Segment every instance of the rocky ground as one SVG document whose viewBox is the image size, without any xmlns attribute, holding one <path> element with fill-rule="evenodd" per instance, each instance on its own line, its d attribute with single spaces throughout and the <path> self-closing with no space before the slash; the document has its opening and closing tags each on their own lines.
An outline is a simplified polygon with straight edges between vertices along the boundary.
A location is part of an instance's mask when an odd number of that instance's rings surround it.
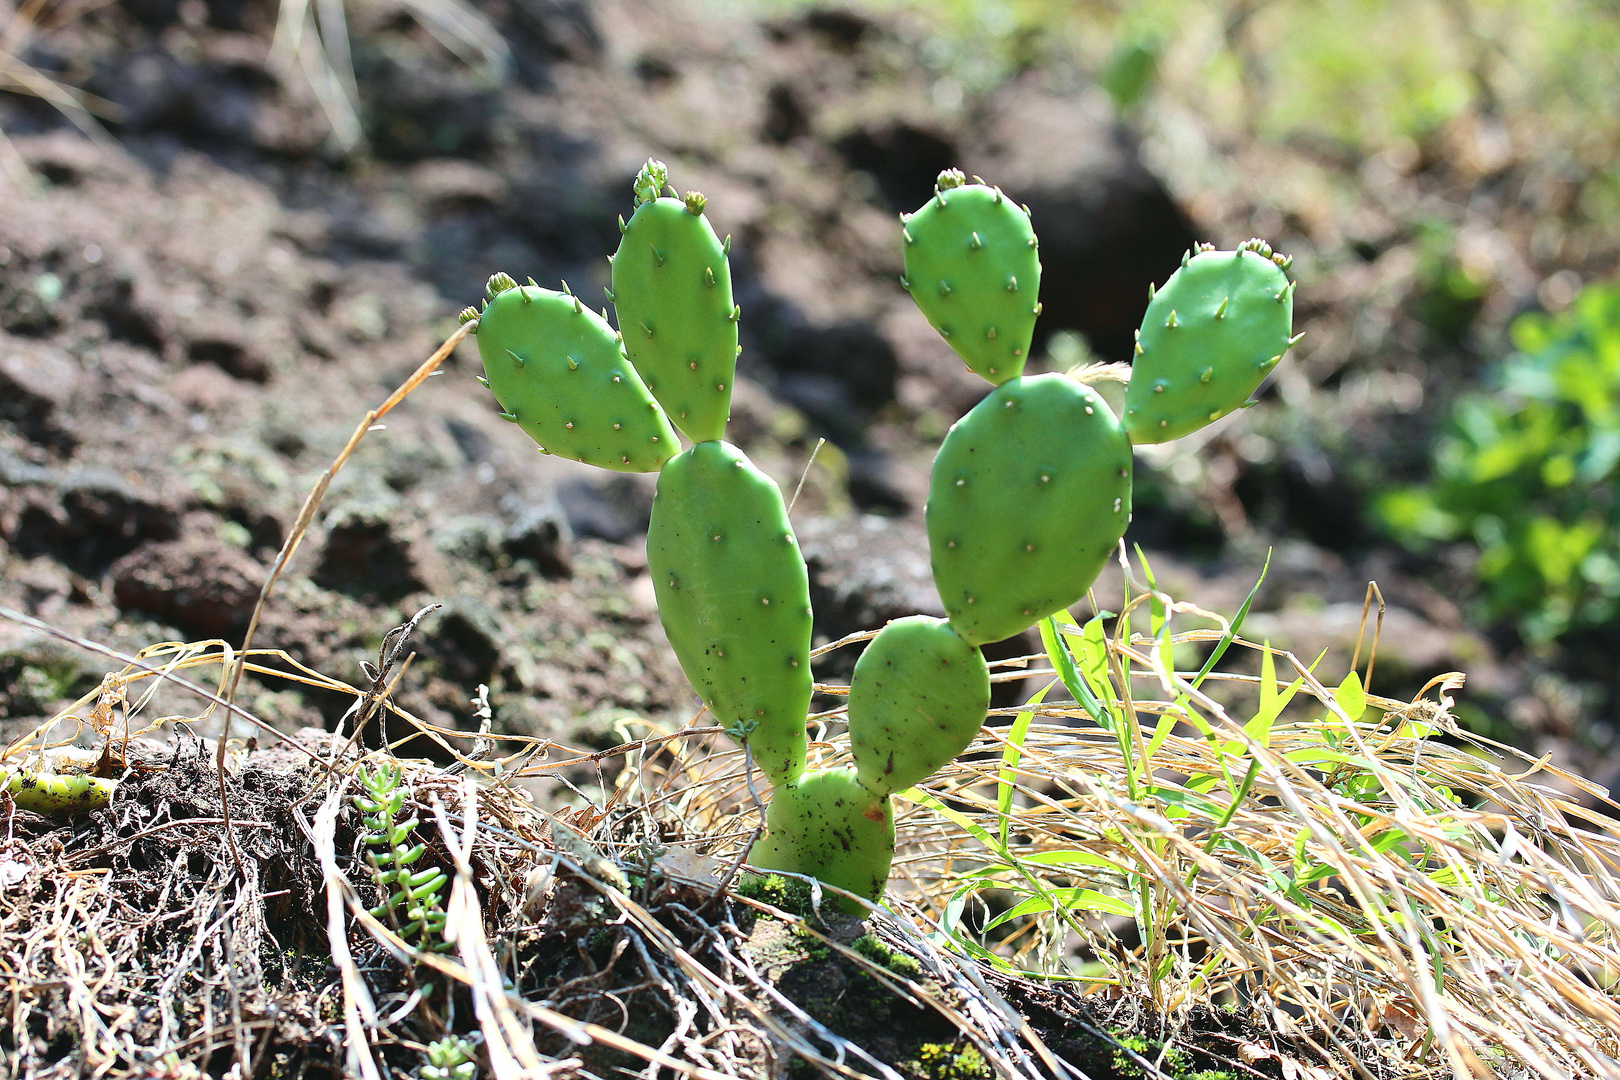
<svg viewBox="0 0 1620 1080">
<path fill-rule="evenodd" d="M 105 99 L 110 122 L 92 138 L 35 97 L 0 99 L 0 126 L 10 141 L 0 254 L 0 603 L 126 652 L 163 640 L 238 639 L 304 495 L 360 419 L 434 349 L 495 269 L 596 294 L 637 167 L 648 155 L 668 160 L 676 185 L 705 191 L 716 228 L 730 233 L 744 347 L 730 436 L 788 489 L 806 477 L 794 516 L 811 568 L 819 637 L 828 640 L 903 614 L 936 611 L 920 517 L 932 447 L 982 391 L 900 291 L 897 211 L 915 209 L 947 165 L 989 177 L 1032 207 L 1045 269 L 1037 347 L 1049 367 L 1073 363 L 1080 338 L 1100 357 L 1124 360 L 1151 281 L 1163 281 L 1194 239 L 1231 244 L 1258 232 L 1299 255 L 1301 348 L 1259 407 L 1145 463 L 1133 531 L 1167 588 L 1216 611 L 1236 610 L 1271 546 L 1276 552 L 1247 631 L 1344 670 L 1370 577 L 1391 602 L 1375 690 L 1409 695 L 1437 672 L 1469 671 L 1474 716 L 1602 775 L 1604 732 L 1577 729 L 1568 685 L 1467 624 L 1444 568 L 1416 566 L 1369 535 L 1356 499 L 1368 470 L 1411 468 L 1466 349 L 1436 346 L 1412 316 L 1425 294 L 1409 222 L 1501 177 L 1506 165 L 1467 175 L 1490 132 L 1448 132 L 1459 152 L 1355 162 L 1336 171 L 1340 205 L 1317 198 L 1307 169 L 1260 146 L 1186 146 L 1184 118 L 1123 125 L 1106 96 L 1075 73 L 1031 70 L 967 94 L 915 28 L 840 9 L 729 23 L 667 1 L 488 0 L 478 6 L 507 44 L 466 63 L 389 0 L 349 6 L 363 145 L 344 155 L 307 77 L 271 50 L 276 8 L 260 0 L 126 0 L 52 27 L 23 55 L 42 71 Z M 499 728 L 586 743 L 615 741 L 613 721 L 629 713 L 678 724 L 696 705 L 658 629 L 642 547 L 653 478 L 612 476 L 539 456 L 475 382 L 476 351 L 467 345 L 360 446 L 266 610 L 256 642 L 352 684 L 388 629 L 431 603 L 399 701 L 431 722 L 468 727 L 476 686 L 488 684 Z M 13 736 L 99 681 L 109 663 L 0 620 L 0 737 Z M 1537 295 L 1559 266 L 1601 263 L 1605 251 L 1536 253 L 1512 228 L 1516 195 L 1472 214 L 1499 286 L 1470 314 L 1492 327 Z M 257 714 L 287 727 L 336 723 L 347 697 L 260 679 L 243 696 Z M 1304 177 L 1279 196 L 1253 180 L 1258 170 L 1210 170 L 1225 155 Z"/>
</svg>

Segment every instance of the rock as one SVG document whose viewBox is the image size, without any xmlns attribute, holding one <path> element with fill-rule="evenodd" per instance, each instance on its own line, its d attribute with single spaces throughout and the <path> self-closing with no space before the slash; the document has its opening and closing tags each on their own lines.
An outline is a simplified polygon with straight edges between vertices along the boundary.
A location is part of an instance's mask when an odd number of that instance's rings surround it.
<svg viewBox="0 0 1620 1080">
<path fill-rule="evenodd" d="M 893 619 L 916 614 L 945 615 L 932 579 L 926 531 L 921 521 L 862 515 L 853 519 L 817 519 L 798 528 L 799 541 L 808 567 L 816 633 L 833 640 L 861 630 L 876 629 Z"/>
<path fill-rule="evenodd" d="M 575 537 L 596 537 L 614 543 L 622 543 L 647 532 L 656 478 L 649 474 L 614 474 L 609 476 L 595 476 L 566 483 L 558 489 L 558 498 Z"/>
<path fill-rule="evenodd" d="M 0 334 L 0 423 L 10 423 L 29 440 L 69 454 L 78 441 L 72 433 L 71 402 L 80 378 L 80 367 L 76 360 L 63 350 L 41 342 Z"/>
<path fill-rule="evenodd" d="M 79 696 L 95 687 L 98 677 L 82 666 L 80 656 L 54 640 L 29 633 L 0 642 L 0 718 L 44 717 L 50 715 Z"/>
<path fill-rule="evenodd" d="M 509 520 L 502 542 L 502 549 L 513 558 L 533 560 L 540 572 L 548 577 L 565 578 L 572 575 L 571 546 L 574 535 L 567 514 L 555 493 L 547 492 L 544 498 L 529 494 L 512 493 L 500 499 L 500 510 Z"/>
<path fill-rule="evenodd" d="M 421 547 L 407 534 L 396 505 L 385 502 L 356 501 L 335 509 L 327 520 L 327 533 L 318 564 L 310 578 L 323 587 L 361 598 L 392 602 L 428 588 Z"/>
<path fill-rule="evenodd" d="M 111 568 L 114 599 L 122 611 L 148 615 L 194 639 L 219 638 L 236 641 L 246 629 L 263 582 L 265 569 L 243 550 L 221 545 L 216 538 L 191 533 L 181 540 L 144 545 L 119 559 Z"/>
<path fill-rule="evenodd" d="M 821 518 L 798 528 L 800 544 L 807 563 L 816 635 L 833 640 L 858 631 L 878 629 L 893 619 L 919 614 L 941 617 L 946 615 L 933 582 L 925 525 L 915 518 L 893 518 L 867 514 L 853 519 Z M 1038 632 L 1030 631 L 982 648 L 986 658 L 992 661 L 1041 651 Z M 864 646 L 840 651 L 817 663 L 824 674 L 847 677 Z M 992 686 L 992 706 L 1005 708 L 1020 701 L 1034 687 L 1022 681 Z"/>
<path fill-rule="evenodd" d="M 108 470 L 89 469 L 68 473 L 53 490 L 30 492 L 18 514 L 11 545 L 23 558 L 46 553 L 86 577 L 96 577 L 112 562 L 144 543 L 173 539 L 179 535 L 179 507 L 162 496 Z"/>
<path fill-rule="evenodd" d="M 502 659 L 501 643 L 503 635 L 496 615 L 487 605 L 468 597 L 460 597 L 453 601 L 441 612 L 431 617 L 423 628 L 421 647 L 424 658 L 436 661 L 443 677 L 471 692 L 478 684 L 492 684 Z"/>
<path fill-rule="evenodd" d="M 186 341 L 187 354 L 193 362 L 213 364 L 231 376 L 257 383 L 269 382 L 271 374 L 270 364 L 241 319 L 227 317 L 222 314 L 212 313 L 190 320 L 181 332 Z"/>
</svg>

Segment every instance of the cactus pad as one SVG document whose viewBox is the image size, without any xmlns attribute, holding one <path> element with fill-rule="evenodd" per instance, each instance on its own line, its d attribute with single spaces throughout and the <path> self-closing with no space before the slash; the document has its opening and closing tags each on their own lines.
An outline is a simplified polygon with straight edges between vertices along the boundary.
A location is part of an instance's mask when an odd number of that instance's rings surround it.
<svg viewBox="0 0 1620 1080">
<path fill-rule="evenodd" d="M 776 789 L 767 812 L 766 830 L 750 851 L 749 861 L 756 868 L 810 874 L 820 880 L 876 902 L 882 896 L 892 859 L 894 840 L 893 813 L 889 798 L 877 796 L 861 784 L 852 768 L 817 770 Z M 863 910 L 857 905 L 839 898 L 838 907 L 851 912 Z"/>
<path fill-rule="evenodd" d="M 806 722 L 812 687 L 809 656 L 812 624 L 806 567 L 793 534 L 779 489 L 736 448 L 721 441 L 701 442 L 670 461 L 660 473 L 648 534 L 648 560 L 663 626 L 685 673 L 719 722 L 747 740 L 755 762 L 776 785 L 798 778 L 804 767 L 807 742 Z"/>
<path fill-rule="evenodd" d="M 1036 240 L 1028 214 L 998 189 L 978 183 L 964 184 L 961 173 L 953 170 L 942 173 L 933 199 L 903 221 L 905 284 L 920 309 L 972 371 L 998 385 L 1022 374 L 1037 316 L 1040 272 Z"/>
<path fill-rule="evenodd" d="M 1155 293 L 1143 318 L 1123 418 L 1132 442 L 1140 444 L 1164 442 L 1192 432 L 1242 406 L 1290 347 L 1293 287 L 1283 272 L 1289 262 L 1260 241 L 1250 241 L 1235 251 L 1204 250 L 1190 257 Z"/>
<path fill-rule="evenodd" d="M 728 416 L 738 348 L 737 316 L 725 248 L 702 212 L 703 198 L 692 192 L 685 201 L 667 197 L 642 202 L 627 224 L 613 262 L 611 294 L 628 355 L 673 422 L 695 442 L 721 439 Z"/>
<path fill-rule="evenodd" d="M 972 739 L 983 723 L 990 697 L 989 673 L 980 651 L 959 636 L 948 621 L 918 615 L 888 623 L 864 650 L 855 667 L 849 694 L 849 729 L 854 758 L 862 784 L 881 795 L 910 787 L 950 762 Z"/>
<path fill-rule="evenodd" d="M 624 354 L 612 327 L 572 296 L 533 286 L 517 286 L 502 274 L 491 279 L 492 298 L 479 317 L 477 340 L 485 371 L 484 381 L 501 404 L 504 417 L 518 424 L 545 452 L 618 471 L 656 471 L 680 450 L 678 436 Z"/>
<path fill-rule="evenodd" d="M 979 645 L 1012 636 L 1082 597 L 1114 549 L 1130 518 L 1132 451 L 1122 427 L 1098 393 L 1064 375 L 1044 374 L 1005 382 L 952 427 L 933 463 L 926 517 L 934 579 L 954 629 L 970 644 Z"/>
</svg>

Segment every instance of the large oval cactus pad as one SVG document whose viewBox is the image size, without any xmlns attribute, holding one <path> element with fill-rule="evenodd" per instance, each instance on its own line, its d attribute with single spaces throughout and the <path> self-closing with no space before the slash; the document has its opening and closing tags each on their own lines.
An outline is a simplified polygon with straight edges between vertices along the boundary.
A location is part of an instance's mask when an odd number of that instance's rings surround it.
<svg viewBox="0 0 1620 1080">
<path fill-rule="evenodd" d="M 612 327 L 572 296 L 533 286 L 512 286 L 499 290 L 479 316 L 476 339 L 485 369 L 485 381 L 500 403 L 505 417 L 517 423 L 545 452 L 617 471 L 652 472 L 680 451 L 679 437 L 627 358 Z"/>
<path fill-rule="evenodd" d="M 1028 214 L 997 188 L 962 182 L 961 173 L 951 170 L 941 174 L 934 198 L 903 221 L 905 284 L 923 314 L 974 372 L 997 384 L 1022 374 L 1037 317 L 1040 269 L 1035 237 Z"/>
<path fill-rule="evenodd" d="M 720 441 L 702 442 L 671 460 L 660 473 L 648 533 L 648 561 L 663 626 L 684 672 L 719 723 L 744 735 L 758 767 L 777 785 L 797 778 L 804 768 L 807 743 L 806 723 L 812 688 L 809 657 L 812 621 L 806 567 L 790 526 L 779 488 L 735 447 Z"/>
<path fill-rule="evenodd" d="M 612 267 L 612 297 L 628 356 L 674 423 L 695 442 L 721 439 L 728 416 L 738 347 L 737 310 L 734 306 L 728 260 L 723 246 L 702 211 L 703 197 L 693 194 L 684 201 L 666 197 L 641 203 L 626 226 Z"/>
<path fill-rule="evenodd" d="M 1009 637 L 1082 598 L 1120 539 L 1130 517 L 1132 452 L 1122 427 L 1097 392 L 1063 375 L 1045 374 L 1008 381 L 991 393 L 950 430 L 933 464 L 926 515 L 934 579 L 952 625 L 969 644 L 980 645 Z"/>
<path fill-rule="evenodd" d="M 1283 272 L 1288 262 L 1260 241 L 1250 241 L 1235 251 L 1204 250 L 1188 259 L 1154 295 L 1141 324 L 1124 413 L 1125 426 L 1134 443 L 1160 443 L 1191 433 L 1242 406 L 1279 361 L 1291 342 L 1293 287 Z"/>
<path fill-rule="evenodd" d="M 855 762 L 862 783 L 874 792 L 885 794 L 912 786 L 944 766 L 965 748 L 982 726 L 990 698 L 989 672 L 979 649 L 963 640 L 948 621 L 920 615 L 889 622 L 863 651 L 853 671 L 848 702 L 849 730 Z"/>
<path fill-rule="evenodd" d="M 775 789 L 766 816 L 766 830 L 750 850 L 749 861 L 755 868 L 803 873 L 873 901 L 881 899 L 887 880 L 894 850 L 893 810 L 889 798 L 878 796 L 861 784 L 852 768 L 811 771 L 798 780 Z M 860 906 L 840 898 L 837 906 L 856 914 L 862 910 Z"/>
</svg>

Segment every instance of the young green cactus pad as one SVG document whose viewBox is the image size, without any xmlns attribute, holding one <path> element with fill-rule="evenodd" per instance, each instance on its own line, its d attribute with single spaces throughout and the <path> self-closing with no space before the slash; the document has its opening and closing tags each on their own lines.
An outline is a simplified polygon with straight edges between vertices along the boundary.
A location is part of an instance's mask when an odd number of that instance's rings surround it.
<svg viewBox="0 0 1620 1080">
<path fill-rule="evenodd" d="M 1290 345 L 1294 285 L 1283 274 L 1291 260 L 1276 254 L 1262 241 L 1252 239 L 1229 253 L 1206 248 L 1188 258 L 1152 297 L 1140 329 L 1124 415 L 1126 428 L 1133 443 L 1160 443 L 1188 434 L 1240 407 L 1270 372 Z"/>
<path fill-rule="evenodd" d="M 501 403 L 503 417 L 518 424 L 546 452 L 618 471 L 656 471 L 680 450 L 678 436 L 622 350 L 619 339 L 610 326 L 575 297 L 534 286 L 517 286 L 503 274 L 491 278 L 491 299 L 479 317 L 476 338 L 485 369 L 484 381 Z"/>
<path fill-rule="evenodd" d="M 755 868 L 803 873 L 876 902 L 882 896 L 893 856 L 894 833 L 892 805 L 886 796 L 878 796 L 861 784 L 853 768 L 816 770 L 776 789 L 767 812 L 765 831 L 750 851 L 749 861 Z M 862 908 L 840 897 L 839 908 L 856 914 Z"/>
<path fill-rule="evenodd" d="M 59 774 L 18 768 L 3 776 L 3 788 L 17 806 L 40 814 L 67 816 L 86 813 L 108 806 L 116 781 L 81 773 Z"/>
<path fill-rule="evenodd" d="M 990 697 L 989 673 L 979 649 L 963 640 L 948 621 L 919 615 L 889 622 L 869 644 L 855 666 L 848 699 L 850 738 L 859 778 L 867 788 L 882 795 L 909 787 L 946 765 L 972 740 L 984 720 Z"/>
<path fill-rule="evenodd" d="M 1121 425 L 1097 392 L 1063 375 L 1045 374 L 1008 381 L 992 392 L 951 429 L 933 463 L 926 517 L 934 579 L 953 627 L 970 645 L 1006 639 L 1083 597 L 1123 533 L 1130 516 L 1132 451 Z"/>
<path fill-rule="evenodd" d="M 612 262 L 612 298 L 628 355 L 674 423 L 695 442 L 721 439 L 728 416 L 738 348 L 738 309 L 734 306 L 727 251 L 702 212 L 706 201 L 694 191 L 683 200 L 666 197 L 639 201 Z M 647 175 L 651 166 L 663 167 L 651 160 L 637 179 L 638 201 L 646 191 L 656 191 Z"/>
<path fill-rule="evenodd" d="M 660 473 L 648 533 L 648 561 L 663 626 L 682 668 L 719 723 L 746 739 L 755 763 L 778 786 L 794 779 L 804 770 L 807 744 L 806 721 L 812 688 L 809 656 L 812 624 L 807 573 L 779 489 L 735 447 L 722 441 L 701 442 L 670 461 Z"/>
<path fill-rule="evenodd" d="M 914 214 L 903 218 L 905 285 L 925 316 L 973 371 L 997 385 L 1022 374 L 1039 308 L 1040 263 L 1029 215 L 998 189 L 979 183 L 967 184 L 959 170 L 941 172 L 933 198 Z"/>
</svg>

